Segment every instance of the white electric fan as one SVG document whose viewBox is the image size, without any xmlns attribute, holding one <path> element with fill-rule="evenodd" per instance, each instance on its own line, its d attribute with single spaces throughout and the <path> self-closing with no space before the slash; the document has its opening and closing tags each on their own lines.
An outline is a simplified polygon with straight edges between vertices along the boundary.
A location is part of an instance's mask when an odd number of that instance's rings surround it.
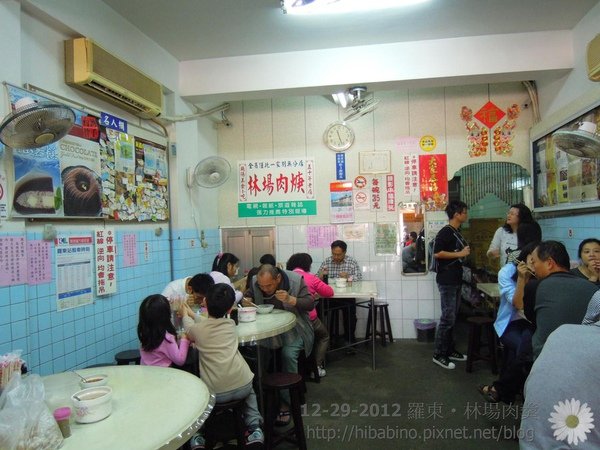
<svg viewBox="0 0 600 450">
<path fill-rule="evenodd" d="M 72 109 L 65 105 L 48 102 L 38 102 L 26 96 L 15 103 L 15 110 L 6 116 L 0 125 L 0 141 L 8 147 L 17 149 L 28 148 L 38 148 L 56 142 L 66 135 L 73 126 L 75 119 L 75 114 Z"/>
<path fill-rule="evenodd" d="M 361 117 L 375 110 L 379 102 L 380 101 L 375 99 L 372 93 L 368 94 L 366 92 L 367 90 L 365 86 L 356 86 L 348 89 L 349 97 L 352 100 L 350 104 L 346 109 L 348 113 L 343 120 L 347 122 L 356 120 Z"/>
<path fill-rule="evenodd" d="M 596 124 L 592 122 L 581 122 L 576 124 L 577 129 L 556 131 L 552 136 L 552 140 L 557 148 L 569 154 L 580 157 L 587 158 L 600 158 L 600 137 L 597 132 L 598 128 Z"/>
<path fill-rule="evenodd" d="M 194 185 L 207 188 L 215 188 L 225 183 L 229 177 L 231 172 L 231 165 L 226 159 L 216 156 L 212 156 L 202 160 L 193 168 L 188 168 L 187 179 L 187 184 L 190 188 Z"/>
</svg>

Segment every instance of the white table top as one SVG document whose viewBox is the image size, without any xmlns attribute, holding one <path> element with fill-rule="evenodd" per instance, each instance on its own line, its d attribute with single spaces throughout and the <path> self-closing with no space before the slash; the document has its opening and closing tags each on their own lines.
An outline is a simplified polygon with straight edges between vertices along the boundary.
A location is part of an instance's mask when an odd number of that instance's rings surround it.
<svg viewBox="0 0 600 450">
<path fill-rule="evenodd" d="M 376 298 L 378 294 L 377 289 L 377 285 L 375 281 L 354 281 L 342 288 L 336 286 L 333 279 L 329 281 L 329 285 L 334 289 L 334 295 L 330 298 Z"/>
<path fill-rule="evenodd" d="M 296 316 L 291 312 L 278 309 L 274 309 L 270 314 L 256 314 L 257 321 L 251 322 L 241 322 L 237 325 L 238 341 L 240 345 L 244 345 L 253 344 L 260 340 L 276 336 L 284 333 L 295 327 L 296 321 Z"/>
<path fill-rule="evenodd" d="M 477 289 L 487 295 L 491 297 L 498 298 L 500 297 L 500 295 L 498 283 L 477 283 Z"/>
<path fill-rule="evenodd" d="M 198 430 L 212 409 L 214 397 L 201 379 L 183 370 L 150 366 L 130 365 L 128 366 L 108 366 L 77 370 L 82 375 L 105 374 L 109 376 L 108 386 L 113 389 L 112 414 L 105 419 L 95 423 L 80 424 L 71 419 L 71 436 L 65 440 L 61 450 L 87 450 L 126 449 L 130 450 L 165 449 L 177 449 Z M 57 407 L 66 406 L 73 407 L 70 399 L 71 395 L 80 390 L 78 376 L 71 371 L 43 377 L 46 394 L 46 400 L 51 412 Z"/>
</svg>

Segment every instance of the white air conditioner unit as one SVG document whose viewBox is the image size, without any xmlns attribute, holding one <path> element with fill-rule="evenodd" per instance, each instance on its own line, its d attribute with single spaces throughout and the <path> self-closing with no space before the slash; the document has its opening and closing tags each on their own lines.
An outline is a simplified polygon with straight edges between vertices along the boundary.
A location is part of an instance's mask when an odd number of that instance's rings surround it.
<svg viewBox="0 0 600 450">
<path fill-rule="evenodd" d="M 587 60 L 588 76 L 590 80 L 595 81 L 600 81 L 600 33 L 595 38 L 590 41 L 587 47 Z"/>
<path fill-rule="evenodd" d="M 163 102 L 162 86 L 157 82 L 117 57 L 111 54 L 88 38 L 78 38 L 65 41 L 65 82 L 70 85 L 102 99 L 110 102 L 143 118 L 152 118 L 161 114 Z"/>
</svg>

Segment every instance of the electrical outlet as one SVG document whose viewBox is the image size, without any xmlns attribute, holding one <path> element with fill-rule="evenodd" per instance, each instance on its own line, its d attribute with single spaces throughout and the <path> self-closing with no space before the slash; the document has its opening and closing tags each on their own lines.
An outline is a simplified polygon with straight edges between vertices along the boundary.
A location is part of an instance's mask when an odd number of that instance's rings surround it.
<svg viewBox="0 0 600 450">
<path fill-rule="evenodd" d="M 196 244 L 194 239 L 193 239 L 191 240 L 190 241 L 190 246 L 191 248 L 195 248 Z"/>
<path fill-rule="evenodd" d="M 55 227 L 51 224 L 45 224 L 43 230 L 43 239 L 47 241 L 51 241 L 55 239 L 57 235 L 57 233 Z"/>
<path fill-rule="evenodd" d="M 569 228 L 568 231 L 568 236 L 569 238 L 573 238 L 574 237 L 574 233 L 572 228 Z"/>
</svg>

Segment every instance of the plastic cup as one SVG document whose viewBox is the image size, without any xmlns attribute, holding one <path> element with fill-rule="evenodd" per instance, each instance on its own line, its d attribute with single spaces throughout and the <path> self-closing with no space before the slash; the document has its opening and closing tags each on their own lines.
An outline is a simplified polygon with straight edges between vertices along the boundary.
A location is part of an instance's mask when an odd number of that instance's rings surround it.
<svg viewBox="0 0 600 450">
<path fill-rule="evenodd" d="M 63 438 L 68 438 L 71 434 L 70 424 L 69 422 L 71 414 L 71 407 L 61 407 L 54 410 L 53 415 L 57 423 L 62 434 Z"/>
</svg>

